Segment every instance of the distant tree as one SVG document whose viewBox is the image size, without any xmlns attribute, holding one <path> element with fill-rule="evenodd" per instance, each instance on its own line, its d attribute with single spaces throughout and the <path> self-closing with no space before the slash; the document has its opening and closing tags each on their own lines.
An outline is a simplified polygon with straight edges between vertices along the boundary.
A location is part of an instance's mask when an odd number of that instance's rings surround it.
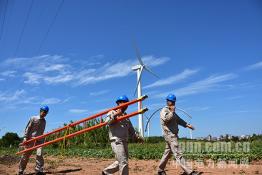
<svg viewBox="0 0 262 175">
<path fill-rule="evenodd" d="M 232 136 L 232 141 L 236 142 L 239 141 L 239 137 L 237 136 Z"/>
<path fill-rule="evenodd" d="M 226 142 L 230 141 L 229 140 L 229 136 L 230 135 L 226 134 L 224 139 L 225 139 Z"/>
<path fill-rule="evenodd" d="M 2 147 L 7 147 L 18 146 L 18 145 L 21 141 L 21 139 L 18 135 L 17 133 L 7 132 L 9 133 L 7 133 L 2 137 L 1 142 L 0 141 Z"/>
<path fill-rule="evenodd" d="M 262 135 L 257 134 L 259 135 L 255 134 L 254 134 L 247 140 L 252 141 L 254 141 L 258 140 L 262 141 Z"/>
<path fill-rule="evenodd" d="M 164 138 L 161 136 L 153 136 L 145 138 L 146 143 L 155 143 L 164 142 Z M 183 140 L 187 140 L 187 138 L 183 139 L 184 138 L 179 139 L 185 141 Z"/>
</svg>

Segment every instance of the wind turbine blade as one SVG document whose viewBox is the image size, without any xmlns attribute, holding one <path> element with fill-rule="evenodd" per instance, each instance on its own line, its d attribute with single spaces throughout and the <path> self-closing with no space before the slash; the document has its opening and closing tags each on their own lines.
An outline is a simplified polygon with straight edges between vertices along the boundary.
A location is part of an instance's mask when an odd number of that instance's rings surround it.
<svg viewBox="0 0 262 175">
<path fill-rule="evenodd" d="M 160 77 L 152 71 L 152 70 L 145 66 L 144 69 L 145 67 L 145 71 L 146 70 L 153 75 L 158 78 Z"/>
<path fill-rule="evenodd" d="M 136 95 L 138 88 L 139 83 L 141 83 L 142 71 L 143 73 L 144 66 L 142 66 L 138 79 L 136 87 L 134 94 L 134 97 Z"/>
<path fill-rule="evenodd" d="M 181 111 L 185 114 L 187 114 L 185 115 L 192 119 L 192 116 L 189 114 L 184 110 L 180 108 L 177 107 L 175 108 Z"/>
<path fill-rule="evenodd" d="M 150 122 L 149 120 L 145 128 L 145 132 L 149 131 L 148 130 L 149 122 Z"/>
<path fill-rule="evenodd" d="M 137 58 L 139 62 L 139 64 L 143 66 L 144 64 L 141 57 L 139 50 L 136 44 L 134 42 L 134 46 L 136 53 Z"/>
<path fill-rule="evenodd" d="M 152 118 L 156 113 L 162 109 L 163 108 L 160 108 L 158 109 L 152 113 L 150 117 L 148 118 L 145 128 L 147 129 L 149 123 Z M 145 130 L 145 132 L 146 132 L 146 131 Z"/>
<path fill-rule="evenodd" d="M 147 120 L 148 122 L 149 119 L 145 114 L 144 116 Z M 147 132 L 147 128 L 145 128 L 145 132 Z"/>
</svg>

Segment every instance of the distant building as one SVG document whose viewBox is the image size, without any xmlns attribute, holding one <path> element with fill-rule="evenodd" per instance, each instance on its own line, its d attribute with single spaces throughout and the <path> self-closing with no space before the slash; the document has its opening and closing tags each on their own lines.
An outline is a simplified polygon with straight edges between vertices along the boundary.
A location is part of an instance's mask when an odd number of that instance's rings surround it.
<svg viewBox="0 0 262 175">
<path fill-rule="evenodd" d="M 212 137 L 212 141 L 217 141 L 219 139 L 216 137 Z"/>
<path fill-rule="evenodd" d="M 218 138 L 219 141 L 222 141 L 224 139 L 223 135 L 220 135 Z"/>
<path fill-rule="evenodd" d="M 196 137 L 196 140 L 200 140 L 213 141 L 232 141 L 245 140 L 250 138 L 252 136 L 248 135 L 234 136 L 230 134 L 221 135 L 218 137 L 212 137 L 210 133 L 208 136 L 204 137 Z"/>
<path fill-rule="evenodd" d="M 250 137 L 250 135 L 241 135 L 239 138 L 239 140 L 243 140 L 251 138 Z"/>
<path fill-rule="evenodd" d="M 211 141 L 212 140 L 212 136 L 210 134 L 208 135 L 206 140 Z"/>
<path fill-rule="evenodd" d="M 205 138 L 203 137 L 196 137 L 196 140 L 205 140 Z"/>
</svg>

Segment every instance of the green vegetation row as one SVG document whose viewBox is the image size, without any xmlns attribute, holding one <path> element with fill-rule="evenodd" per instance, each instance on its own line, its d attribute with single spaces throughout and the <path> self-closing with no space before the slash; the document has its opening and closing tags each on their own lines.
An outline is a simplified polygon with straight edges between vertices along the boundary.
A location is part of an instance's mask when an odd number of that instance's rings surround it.
<svg viewBox="0 0 262 175">
<path fill-rule="evenodd" d="M 200 160 L 211 159 L 217 161 L 221 160 L 230 161 L 230 160 L 240 162 L 244 159 L 249 161 L 262 159 L 262 135 L 254 135 L 248 139 L 237 142 L 232 140 L 225 140 L 224 144 L 231 144 L 232 150 L 228 152 L 218 149 L 213 151 L 212 147 L 216 147 L 219 142 L 213 141 L 206 141 L 194 140 L 180 139 L 179 142 L 185 146 L 197 144 L 200 145 L 201 149 L 197 151 L 193 151 L 189 149 L 183 149 L 184 155 L 187 159 Z M 114 158 L 108 138 L 108 127 L 104 127 L 78 136 L 68 140 L 53 144 L 45 148 L 46 155 L 76 157 L 99 158 Z M 144 144 L 134 143 L 130 140 L 129 149 L 129 157 L 136 159 L 160 159 L 165 148 L 165 143 L 163 137 L 151 137 L 146 139 Z M 15 154 L 18 150 L 18 144 L 23 140 L 15 133 L 6 133 L 0 140 L 0 156 L 5 155 L 10 155 L 15 156 Z M 47 138 L 47 141 L 63 136 L 69 133 L 75 132 L 84 128 L 92 126 L 100 121 L 98 120 L 92 120 L 80 126 L 73 127 L 66 131 L 61 132 L 56 135 Z M 242 143 L 249 143 L 248 151 L 241 151 L 243 146 Z M 241 150 L 234 149 L 238 146 Z"/>
<path fill-rule="evenodd" d="M 228 153 L 218 152 L 204 152 L 196 153 L 184 152 L 184 156 L 188 159 L 193 160 L 203 160 L 210 159 L 216 161 L 224 160 L 225 161 L 234 161 L 239 162 L 243 161 L 262 160 L 262 152 L 261 150 L 262 146 L 262 142 L 256 142 L 251 144 L 251 151 L 246 153 L 242 152 L 232 152 Z M 47 147 L 44 149 L 45 154 L 51 156 L 59 156 L 74 157 L 97 158 L 113 158 L 114 155 L 109 144 L 103 146 L 93 145 L 93 147 L 90 145 L 86 147 L 81 146 L 75 147 L 77 146 L 72 146 L 65 148 L 59 148 Z M 152 159 L 160 159 L 163 153 L 165 146 L 164 141 L 159 143 L 146 143 L 142 144 L 136 143 L 129 143 L 129 157 L 135 159 L 145 159 L 143 160 Z M 0 151 L 0 155 L 10 155 L 14 156 L 17 149 L 15 148 L 2 148 Z"/>
</svg>

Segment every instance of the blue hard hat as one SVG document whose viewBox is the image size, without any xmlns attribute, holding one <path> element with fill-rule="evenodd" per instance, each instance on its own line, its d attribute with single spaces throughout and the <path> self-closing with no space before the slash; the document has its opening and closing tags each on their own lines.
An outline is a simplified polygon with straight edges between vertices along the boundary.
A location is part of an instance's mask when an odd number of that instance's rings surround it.
<svg viewBox="0 0 262 175">
<path fill-rule="evenodd" d="M 116 101 L 116 103 L 120 102 L 121 101 L 125 102 L 129 102 L 129 100 L 127 96 L 125 95 L 121 95 L 123 96 L 118 97 Z"/>
<path fill-rule="evenodd" d="M 169 94 L 166 98 L 166 100 L 173 102 L 176 102 L 176 96 L 173 94 Z"/>
<path fill-rule="evenodd" d="M 44 107 L 43 105 L 40 109 L 40 111 L 45 111 L 47 114 L 49 111 L 49 107 L 45 105 Z"/>
</svg>

